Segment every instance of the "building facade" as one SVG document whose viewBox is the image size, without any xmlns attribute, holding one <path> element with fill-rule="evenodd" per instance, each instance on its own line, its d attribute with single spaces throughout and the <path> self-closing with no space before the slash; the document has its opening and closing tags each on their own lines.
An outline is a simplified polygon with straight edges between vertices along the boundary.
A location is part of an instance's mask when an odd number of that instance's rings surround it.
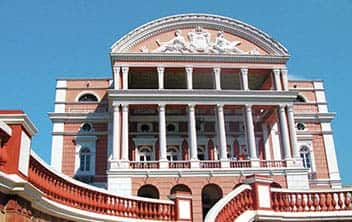
<svg viewBox="0 0 352 222">
<path fill-rule="evenodd" d="M 339 188 L 341 183 L 336 157 L 331 125 L 335 114 L 328 111 L 323 82 L 315 80 L 290 80 L 287 65 L 289 55 L 286 48 L 267 34 L 248 24 L 226 17 L 203 14 L 186 14 L 162 18 L 138 27 L 112 45 L 110 55 L 112 76 L 105 79 L 57 79 L 55 107 L 49 116 L 53 123 L 51 166 L 57 171 L 93 185 L 104 188 L 118 195 L 130 195 L 160 199 L 164 199 L 180 190 L 192 194 L 193 220 L 200 221 L 217 201 L 243 182 L 246 176 L 257 174 L 271 177 L 278 187 L 293 189 Z"/>
</svg>

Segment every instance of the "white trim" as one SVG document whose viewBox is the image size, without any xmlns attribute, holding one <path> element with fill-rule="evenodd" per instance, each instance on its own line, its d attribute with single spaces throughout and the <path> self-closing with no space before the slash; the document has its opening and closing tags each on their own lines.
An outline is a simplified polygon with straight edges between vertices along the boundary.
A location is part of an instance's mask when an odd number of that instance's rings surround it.
<svg viewBox="0 0 352 222">
<path fill-rule="evenodd" d="M 12 134 L 12 130 L 9 125 L 8 125 L 4 122 L 0 120 L 0 129 L 4 132 L 9 136 L 13 135 Z"/>
<path fill-rule="evenodd" d="M 29 133 L 29 136 L 32 136 L 38 132 L 37 128 L 35 127 L 33 123 L 26 114 L 0 114 L 0 120 L 9 125 L 14 124 L 19 124 L 23 126 L 25 130 Z"/>
<path fill-rule="evenodd" d="M 76 143 L 75 150 L 75 162 L 74 169 L 75 175 L 80 176 L 84 176 L 88 175 L 93 176 L 95 175 L 96 152 L 96 143 L 97 137 L 95 136 L 87 136 L 78 135 L 75 139 Z M 89 171 L 81 171 L 79 170 L 80 166 L 80 153 L 83 148 L 88 148 L 90 152 L 90 167 Z"/>
<path fill-rule="evenodd" d="M 57 80 L 56 92 L 55 99 L 55 103 L 54 108 L 55 112 L 56 112 L 60 113 L 65 112 L 65 104 L 59 104 L 66 102 L 66 95 L 67 81 L 65 80 Z"/>
<path fill-rule="evenodd" d="M 31 147 L 31 139 L 23 130 L 21 133 L 21 142 L 19 156 L 18 168 L 20 172 L 21 172 L 25 175 L 28 176 L 29 162 L 30 153 Z"/>
</svg>

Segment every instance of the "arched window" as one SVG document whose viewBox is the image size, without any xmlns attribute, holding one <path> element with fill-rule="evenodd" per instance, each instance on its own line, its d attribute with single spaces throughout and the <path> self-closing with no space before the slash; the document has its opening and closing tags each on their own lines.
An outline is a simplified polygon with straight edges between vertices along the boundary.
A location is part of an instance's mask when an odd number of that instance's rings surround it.
<svg viewBox="0 0 352 222">
<path fill-rule="evenodd" d="M 300 122 L 296 124 L 297 129 L 301 131 L 306 129 L 306 127 L 304 123 L 303 123 Z"/>
<path fill-rule="evenodd" d="M 81 128 L 82 130 L 82 131 L 86 132 L 90 132 L 92 129 L 92 128 L 91 124 L 87 123 L 84 123 Z"/>
<path fill-rule="evenodd" d="M 151 148 L 146 146 L 141 146 L 143 147 L 139 148 L 139 161 L 151 161 L 152 159 L 152 150 Z"/>
<path fill-rule="evenodd" d="M 90 171 L 90 164 L 91 154 L 89 149 L 87 148 L 83 148 L 80 152 L 80 165 L 79 170 L 83 172 L 87 172 Z"/>
<path fill-rule="evenodd" d="M 78 100 L 80 102 L 97 102 L 98 100 L 98 98 L 94 95 L 90 93 L 86 93 L 86 94 L 81 95 Z"/>
<path fill-rule="evenodd" d="M 175 194 L 177 192 L 182 192 L 190 194 L 192 194 L 191 189 L 187 186 L 183 184 L 178 184 L 176 185 L 172 188 L 170 192 L 171 194 Z"/>
<path fill-rule="evenodd" d="M 173 161 L 178 160 L 178 151 L 177 147 L 169 147 L 167 150 L 167 158 L 169 161 Z"/>
<path fill-rule="evenodd" d="M 143 186 L 139 188 L 137 195 L 137 196 L 142 197 L 157 199 L 159 199 L 159 193 L 158 189 L 154 186 L 149 184 L 145 185 L 143 185 Z"/>
<path fill-rule="evenodd" d="M 300 155 L 303 162 L 303 166 L 306 168 L 310 169 L 311 167 L 311 157 L 309 148 L 306 146 L 302 146 L 304 147 L 301 147 L 300 151 Z"/>
<path fill-rule="evenodd" d="M 218 185 L 214 184 L 208 184 L 202 188 L 202 204 L 203 218 L 205 218 L 205 217 L 208 212 L 216 203 L 218 201 L 222 198 L 223 194 L 222 190 Z"/>
<path fill-rule="evenodd" d="M 302 102 L 302 103 L 306 102 L 306 99 L 301 95 L 297 95 L 296 100 L 295 98 L 295 102 Z"/>
</svg>

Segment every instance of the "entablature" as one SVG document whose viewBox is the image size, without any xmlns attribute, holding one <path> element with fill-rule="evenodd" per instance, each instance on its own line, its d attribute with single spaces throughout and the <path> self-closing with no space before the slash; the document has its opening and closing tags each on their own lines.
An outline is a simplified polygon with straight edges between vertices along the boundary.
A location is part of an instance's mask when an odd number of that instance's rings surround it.
<svg viewBox="0 0 352 222">
<path fill-rule="evenodd" d="M 146 90 L 132 89 L 130 90 L 109 90 L 108 94 L 114 105 L 119 104 L 196 104 L 194 105 L 201 104 L 209 105 L 207 104 L 240 105 L 246 104 L 253 105 L 270 105 L 293 104 L 297 95 L 297 92 L 265 90 L 252 90 L 248 91 L 240 90 L 222 90 L 218 91 L 212 90 L 167 90 L 169 89 L 161 90 Z"/>
</svg>

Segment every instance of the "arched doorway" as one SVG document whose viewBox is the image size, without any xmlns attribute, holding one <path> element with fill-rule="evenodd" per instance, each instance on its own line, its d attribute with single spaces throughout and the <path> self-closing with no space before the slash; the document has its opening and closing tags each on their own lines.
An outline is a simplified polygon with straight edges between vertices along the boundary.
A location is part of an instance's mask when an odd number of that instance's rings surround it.
<svg viewBox="0 0 352 222">
<path fill-rule="evenodd" d="M 191 189 L 187 186 L 183 184 L 178 184 L 176 185 L 172 188 L 170 192 L 171 194 L 175 194 L 177 192 L 182 192 L 192 194 L 192 193 Z"/>
<path fill-rule="evenodd" d="M 158 189 L 154 186 L 149 184 L 145 185 L 143 185 L 143 186 L 139 188 L 137 195 L 137 196 L 142 197 L 157 199 L 159 199 L 159 193 Z"/>
<path fill-rule="evenodd" d="M 223 194 L 221 189 L 218 185 L 214 184 L 208 184 L 202 188 L 202 207 L 203 217 L 204 219 L 206 215 L 213 205 L 215 205 L 216 202 L 222 198 Z"/>
</svg>

